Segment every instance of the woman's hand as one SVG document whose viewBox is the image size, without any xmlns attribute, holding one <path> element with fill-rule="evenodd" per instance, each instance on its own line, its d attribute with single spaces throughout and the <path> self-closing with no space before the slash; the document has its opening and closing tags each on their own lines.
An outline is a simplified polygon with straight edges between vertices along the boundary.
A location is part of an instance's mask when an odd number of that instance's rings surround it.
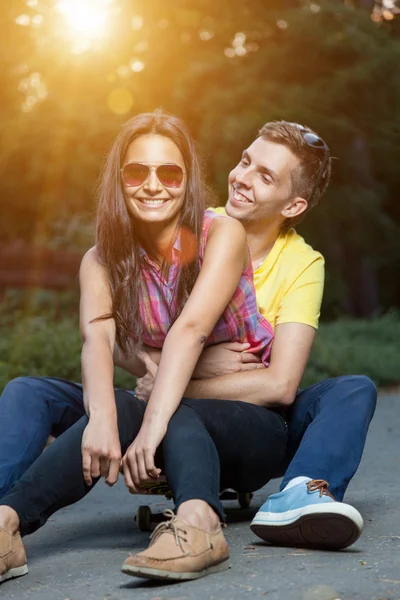
<svg viewBox="0 0 400 600">
<path fill-rule="evenodd" d="M 149 481 L 155 481 L 162 471 L 155 466 L 155 454 L 157 449 L 164 437 L 166 432 L 167 426 L 161 423 L 143 424 L 136 438 L 127 451 L 122 460 L 122 466 L 126 485 L 131 492 L 140 492 L 139 487 Z"/>
<path fill-rule="evenodd" d="M 87 485 L 91 486 L 93 482 L 93 478 L 104 477 L 108 485 L 112 486 L 117 482 L 121 460 L 121 449 L 116 416 L 108 417 L 104 414 L 90 416 L 89 422 L 84 431 L 82 442 L 82 458 L 83 476 Z"/>
</svg>

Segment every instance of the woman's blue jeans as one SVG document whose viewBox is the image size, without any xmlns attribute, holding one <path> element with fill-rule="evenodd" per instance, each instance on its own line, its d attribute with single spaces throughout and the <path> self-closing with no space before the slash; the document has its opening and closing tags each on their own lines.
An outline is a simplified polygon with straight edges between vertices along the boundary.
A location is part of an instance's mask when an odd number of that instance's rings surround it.
<svg viewBox="0 0 400 600">
<path fill-rule="evenodd" d="M 166 435 L 156 454 L 156 463 L 167 477 L 177 508 L 184 502 L 191 499 L 205 500 L 224 520 L 224 513 L 219 497 L 220 489 L 228 487 L 244 492 L 257 490 L 279 472 L 285 455 L 287 443 L 287 425 L 278 412 L 247 403 L 219 400 L 183 400 L 169 423 Z M 21 404 L 14 395 L 15 405 L 22 404 L 24 411 L 13 415 L 17 422 L 22 418 L 26 424 L 32 413 L 35 425 L 29 437 L 29 426 L 24 432 L 27 437 L 15 445 L 15 462 L 26 461 L 29 451 L 33 464 L 22 474 L 19 469 L 19 477 L 12 488 L 2 496 L 0 503 L 13 508 L 19 514 L 21 534 L 31 533 L 43 524 L 57 510 L 76 502 L 87 494 L 93 486 L 87 486 L 83 479 L 81 450 L 82 436 L 88 420 L 86 415 L 82 416 L 83 408 L 79 411 L 79 397 L 82 405 L 82 390 L 80 386 L 56 380 L 23 378 L 10 383 L 10 388 L 19 388 L 17 396 L 23 392 L 24 398 Z M 123 455 L 134 439 L 141 426 L 146 405 L 131 393 L 117 389 L 115 393 L 121 447 Z M 55 433 L 64 431 L 44 453 L 40 453 L 50 431 Z M 51 401 L 42 403 L 41 411 L 28 403 L 30 399 L 37 400 L 38 396 L 46 397 Z M 6 435 L 0 447 L 12 450 L 12 437 Z M 7 484 L 18 475 L 15 468 L 8 472 Z M 51 418 L 56 416 L 56 423 L 52 423 Z M 9 389 L 2 394 L 11 395 Z"/>
</svg>

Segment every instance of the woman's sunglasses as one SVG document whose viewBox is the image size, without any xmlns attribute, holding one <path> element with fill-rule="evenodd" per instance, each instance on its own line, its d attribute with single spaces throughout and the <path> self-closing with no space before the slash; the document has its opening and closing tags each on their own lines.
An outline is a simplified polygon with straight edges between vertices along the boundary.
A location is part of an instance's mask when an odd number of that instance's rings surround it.
<svg viewBox="0 0 400 600">
<path fill-rule="evenodd" d="M 149 177 L 151 172 L 154 170 L 159 181 L 163 186 L 175 188 L 181 186 L 185 173 L 181 167 L 175 164 L 163 164 L 156 166 L 152 166 L 137 162 L 131 162 L 121 168 L 122 178 L 125 184 L 130 187 L 137 187 L 143 185 Z"/>
<path fill-rule="evenodd" d="M 309 131 L 303 126 L 299 124 L 293 123 L 298 127 L 303 138 L 307 145 L 311 147 L 317 151 L 325 153 L 315 182 L 311 193 L 308 199 L 308 203 L 310 203 L 314 197 L 323 177 L 330 158 L 330 153 L 329 148 L 323 139 L 313 133 Z"/>
</svg>

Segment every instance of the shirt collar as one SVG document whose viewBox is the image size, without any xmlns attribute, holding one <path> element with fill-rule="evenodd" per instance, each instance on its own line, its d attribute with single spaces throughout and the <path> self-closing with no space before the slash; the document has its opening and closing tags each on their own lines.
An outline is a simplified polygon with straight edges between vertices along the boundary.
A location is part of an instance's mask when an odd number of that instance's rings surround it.
<svg viewBox="0 0 400 600">
<path fill-rule="evenodd" d="M 173 251 L 175 251 L 178 253 L 182 252 L 181 251 L 181 234 L 179 233 L 173 245 Z M 147 258 L 147 254 L 143 247 L 140 247 L 140 255 L 141 257 L 146 256 Z"/>
</svg>

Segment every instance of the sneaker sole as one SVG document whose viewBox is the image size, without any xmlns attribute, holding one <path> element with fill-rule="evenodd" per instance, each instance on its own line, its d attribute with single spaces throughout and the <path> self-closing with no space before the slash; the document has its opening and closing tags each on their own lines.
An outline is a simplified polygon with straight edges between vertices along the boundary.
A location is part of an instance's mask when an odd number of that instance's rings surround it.
<svg viewBox="0 0 400 600">
<path fill-rule="evenodd" d="M 278 545 L 322 549 L 337 550 L 345 548 L 355 543 L 362 533 L 363 527 L 363 519 L 356 509 L 348 505 L 340 504 L 335 510 L 329 509 L 326 505 L 314 506 L 307 509 L 298 510 L 280 514 L 268 513 L 256 515 L 250 527 L 253 532 L 262 539 L 274 545 Z"/>
<path fill-rule="evenodd" d="M 227 570 L 232 567 L 228 559 L 216 565 L 210 567 L 198 572 L 175 572 L 164 570 L 128 565 L 123 565 L 121 571 L 125 574 L 138 577 L 156 580 L 163 580 L 176 581 L 193 580 L 212 574 Z"/>
<path fill-rule="evenodd" d="M 0 583 L 1 583 L 7 580 L 25 575 L 28 573 L 28 566 L 26 565 L 22 565 L 24 566 L 14 568 L 9 570 L 2 574 L 0 574 Z"/>
</svg>

